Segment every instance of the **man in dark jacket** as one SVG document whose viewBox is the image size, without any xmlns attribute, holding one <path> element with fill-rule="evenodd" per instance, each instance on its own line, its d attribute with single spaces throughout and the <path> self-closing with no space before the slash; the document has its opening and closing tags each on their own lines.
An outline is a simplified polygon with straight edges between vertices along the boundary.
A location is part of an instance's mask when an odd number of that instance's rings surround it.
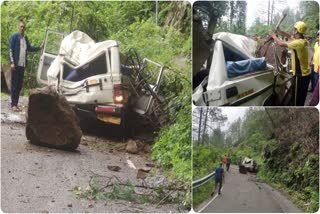
<svg viewBox="0 0 320 214">
<path fill-rule="evenodd" d="M 215 174 L 215 183 L 214 190 L 211 194 L 211 196 L 213 196 L 216 190 L 218 185 L 219 185 L 219 189 L 218 194 L 221 194 L 222 183 L 224 176 L 224 170 L 222 166 L 222 164 L 221 162 L 217 168 L 216 167 Z"/>
<path fill-rule="evenodd" d="M 11 72 L 11 85 L 10 89 L 11 99 L 11 107 L 13 111 L 21 111 L 18 107 L 19 95 L 22 88 L 23 79 L 24 75 L 24 71 L 27 64 L 27 51 L 37 51 L 42 48 L 43 44 L 38 47 L 31 46 L 27 37 L 24 33 L 25 31 L 25 24 L 20 20 L 18 27 L 18 31 L 10 36 L 9 45 L 10 54 Z"/>
<path fill-rule="evenodd" d="M 231 161 L 231 159 L 228 155 L 227 160 L 227 170 L 228 172 L 230 167 Z"/>
</svg>

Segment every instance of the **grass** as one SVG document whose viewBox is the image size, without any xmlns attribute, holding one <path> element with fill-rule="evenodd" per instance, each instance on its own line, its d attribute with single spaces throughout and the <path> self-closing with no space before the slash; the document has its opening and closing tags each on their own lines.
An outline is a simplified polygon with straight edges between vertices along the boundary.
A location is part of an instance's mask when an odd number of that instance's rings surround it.
<svg viewBox="0 0 320 214">
<path fill-rule="evenodd" d="M 214 186 L 214 181 L 212 178 L 209 182 L 201 186 L 196 189 L 193 190 L 193 206 L 196 207 L 209 198 Z"/>
<path fill-rule="evenodd" d="M 264 182 L 270 185 L 274 188 L 278 190 L 288 197 L 294 204 L 304 212 L 312 213 L 313 212 L 317 212 L 317 211 L 319 208 L 319 197 L 315 200 L 311 200 L 309 205 L 306 205 L 305 196 L 303 193 L 289 189 L 290 188 L 286 187 L 282 184 L 273 182 L 269 180 L 269 178 L 258 173 L 257 175 L 260 181 Z M 316 203 L 317 208 L 313 207 L 315 206 Z"/>
<path fill-rule="evenodd" d="M 120 142 L 114 143 L 104 142 L 100 142 L 96 139 L 97 140 L 85 141 L 87 142 L 90 149 L 92 149 L 100 151 L 107 151 L 111 149 L 113 150 L 120 151 L 124 151 L 126 146 L 126 143 L 118 143 Z"/>
</svg>

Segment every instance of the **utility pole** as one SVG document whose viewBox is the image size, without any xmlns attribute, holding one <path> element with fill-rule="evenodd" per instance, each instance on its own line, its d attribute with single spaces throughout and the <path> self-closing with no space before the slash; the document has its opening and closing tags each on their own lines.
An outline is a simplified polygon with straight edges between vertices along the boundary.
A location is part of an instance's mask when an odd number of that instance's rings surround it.
<svg viewBox="0 0 320 214">
<path fill-rule="evenodd" d="M 70 34 L 72 30 L 73 19 L 74 13 L 74 3 L 73 1 L 72 7 L 72 11 L 70 23 L 69 32 Z"/>
<path fill-rule="evenodd" d="M 268 22 L 267 23 L 269 27 L 270 24 L 270 0 L 268 0 Z"/>
<path fill-rule="evenodd" d="M 156 26 L 158 26 L 158 0 L 156 0 Z"/>
</svg>

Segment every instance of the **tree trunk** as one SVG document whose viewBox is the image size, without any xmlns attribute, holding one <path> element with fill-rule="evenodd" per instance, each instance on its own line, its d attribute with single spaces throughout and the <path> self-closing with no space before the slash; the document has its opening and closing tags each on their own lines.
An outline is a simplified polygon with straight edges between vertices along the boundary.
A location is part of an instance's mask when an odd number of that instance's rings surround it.
<svg viewBox="0 0 320 214">
<path fill-rule="evenodd" d="M 268 19 L 267 24 L 269 27 L 270 23 L 270 0 L 268 0 Z"/>
<path fill-rule="evenodd" d="M 200 140 L 201 130 L 202 116 L 202 107 L 200 107 L 200 116 L 199 123 L 198 138 L 198 142 L 200 146 Z"/>
<path fill-rule="evenodd" d="M 204 139 L 204 137 L 206 133 L 207 122 L 208 108 L 206 108 L 205 120 L 204 121 L 204 126 L 202 138 L 202 145 L 204 145 L 205 144 Z"/>
</svg>

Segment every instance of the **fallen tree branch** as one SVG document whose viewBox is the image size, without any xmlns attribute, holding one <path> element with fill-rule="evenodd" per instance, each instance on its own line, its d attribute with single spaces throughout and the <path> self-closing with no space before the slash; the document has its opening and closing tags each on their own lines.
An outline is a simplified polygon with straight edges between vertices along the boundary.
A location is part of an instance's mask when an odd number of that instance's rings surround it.
<svg viewBox="0 0 320 214">
<path fill-rule="evenodd" d="M 123 183 L 118 177 L 114 175 L 111 177 L 103 175 L 97 174 L 90 170 L 90 172 L 94 174 L 94 176 L 96 176 L 108 178 L 107 185 L 103 186 L 100 190 L 105 189 L 109 187 L 111 187 L 115 185 L 126 186 L 131 186 L 136 188 L 153 189 L 162 188 L 166 190 L 185 191 L 189 188 L 185 187 L 184 186 L 183 184 L 180 184 L 180 186 L 176 184 L 175 183 L 173 188 L 172 186 L 173 186 L 172 184 L 168 186 L 156 186 L 140 185 L 127 183 Z M 112 180 L 113 178 L 117 180 L 117 183 L 112 183 Z M 146 184 L 148 184 L 144 181 L 146 180 L 141 180 Z"/>
</svg>

